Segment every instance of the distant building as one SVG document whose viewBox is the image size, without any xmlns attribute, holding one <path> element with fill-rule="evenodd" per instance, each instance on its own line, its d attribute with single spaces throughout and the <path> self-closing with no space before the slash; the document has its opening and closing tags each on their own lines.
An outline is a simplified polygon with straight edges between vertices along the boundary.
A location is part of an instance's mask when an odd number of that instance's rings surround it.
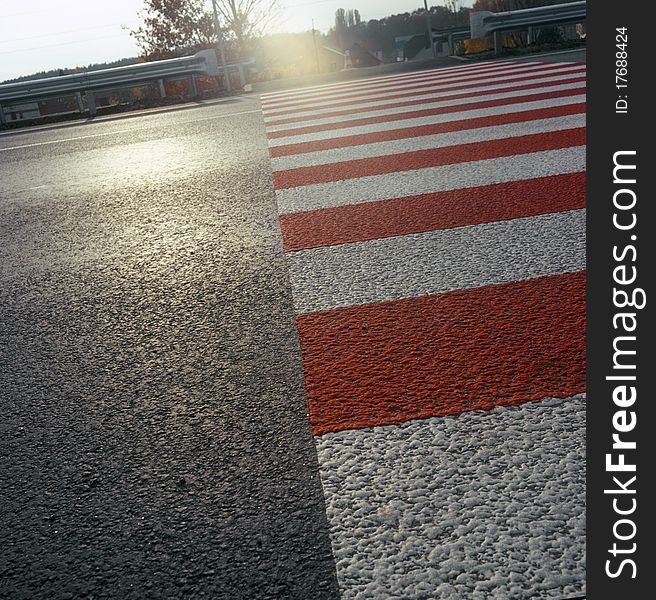
<svg viewBox="0 0 656 600">
<path fill-rule="evenodd" d="M 354 43 L 349 49 L 354 68 L 377 66 L 382 63 L 382 59 L 377 56 L 362 45 L 358 43 Z"/>
<path fill-rule="evenodd" d="M 370 52 L 364 47 L 358 43 L 355 43 L 347 49 L 351 60 L 351 67 L 358 68 L 376 66 L 382 63 L 382 55 L 379 51 L 375 53 Z M 321 46 L 319 53 L 319 57 L 322 72 L 331 72 L 341 70 L 345 68 L 345 62 L 346 50 L 345 52 L 326 46 Z"/>
<path fill-rule="evenodd" d="M 428 38 L 426 34 L 422 33 L 423 34 L 418 34 L 395 37 L 395 46 L 397 53 L 397 60 L 400 61 L 412 60 L 418 54 L 423 50 L 430 47 L 428 43 Z"/>
<path fill-rule="evenodd" d="M 344 69 L 344 53 L 328 46 L 320 46 L 319 53 L 320 70 L 324 73 L 338 71 Z"/>
</svg>

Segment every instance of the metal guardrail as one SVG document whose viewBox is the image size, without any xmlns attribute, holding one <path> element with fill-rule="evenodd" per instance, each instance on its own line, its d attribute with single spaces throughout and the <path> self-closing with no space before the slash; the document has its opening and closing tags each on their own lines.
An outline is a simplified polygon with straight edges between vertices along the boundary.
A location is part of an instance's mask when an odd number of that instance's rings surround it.
<svg viewBox="0 0 656 600">
<path fill-rule="evenodd" d="M 495 33 L 495 47 L 497 43 L 498 33 L 507 32 L 572 23 L 580 23 L 585 21 L 587 13 L 585 0 L 581 1 L 520 10 L 495 13 L 488 11 L 478 11 L 470 14 L 471 39 L 482 38 Z"/>
<path fill-rule="evenodd" d="M 42 79 L 24 81 L 0 85 L 0 123 L 4 122 L 5 117 L 2 104 L 35 101 L 40 99 L 76 95 L 81 113 L 83 110 L 81 94 L 86 94 L 88 110 L 91 115 L 96 113 L 94 95 L 95 91 L 133 87 L 153 82 L 158 82 L 161 96 L 165 96 L 164 81 L 189 77 L 191 94 L 196 96 L 196 91 L 193 76 L 215 76 L 223 74 L 223 69 L 217 62 L 216 56 L 213 50 L 203 50 L 191 56 L 143 63 Z M 245 80 L 242 62 L 226 65 L 227 74 L 238 72 L 243 85 Z"/>
<path fill-rule="evenodd" d="M 448 35 L 461 36 L 470 36 L 470 28 L 463 26 L 455 26 L 457 27 L 443 28 L 439 29 L 433 28 L 432 33 L 433 40 L 441 39 L 445 39 Z"/>
<path fill-rule="evenodd" d="M 470 28 L 454 27 L 452 28 L 437 30 L 433 29 L 432 34 L 432 44 L 437 44 L 448 43 L 448 55 L 453 55 L 456 41 L 461 41 L 470 38 Z"/>
</svg>

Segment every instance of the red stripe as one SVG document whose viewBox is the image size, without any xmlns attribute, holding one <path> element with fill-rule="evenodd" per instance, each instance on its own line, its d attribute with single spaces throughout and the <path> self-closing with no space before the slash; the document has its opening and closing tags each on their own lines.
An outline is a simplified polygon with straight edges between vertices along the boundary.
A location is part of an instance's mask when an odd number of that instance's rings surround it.
<svg viewBox="0 0 656 600">
<path fill-rule="evenodd" d="M 468 119 L 408 128 L 389 130 L 367 134 L 357 135 L 272 147 L 269 150 L 271 157 L 278 157 L 359 145 L 458 131 L 542 119 L 564 116 L 586 112 L 586 103 L 578 103 L 560 106 Z"/>
<path fill-rule="evenodd" d="M 416 196 L 282 215 L 281 222 L 285 251 L 292 251 L 444 229 L 583 208 L 585 204 L 585 173 L 574 173 Z"/>
<path fill-rule="evenodd" d="M 520 65 L 500 65 L 484 68 L 470 68 L 446 73 L 441 71 L 432 71 L 420 74 L 414 73 L 384 80 L 359 79 L 355 85 L 353 83 L 331 86 L 330 88 L 320 89 L 307 88 L 294 94 L 275 98 L 262 98 L 262 103 L 264 110 L 276 108 L 283 103 L 300 101 L 318 101 L 349 92 L 361 92 L 366 93 L 370 91 L 385 90 L 415 83 L 423 83 L 427 81 L 443 82 L 449 82 L 458 77 L 475 77 L 493 72 L 500 77 L 507 73 L 514 73 L 523 67 L 523 71 L 540 69 L 529 69 L 527 64 Z M 571 65 L 561 65 L 561 68 L 566 68 Z M 542 68 L 547 66 L 543 63 Z"/>
<path fill-rule="evenodd" d="M 430 71 L 407 73 L 390 77 L 378 78 L 365 78 L 323 87 L 298 88 L 274 94 L 266 94 L 260 97 L 264 106 L 287 100 L 295 99 L 292 93 L 299 97 L 307 98 L 313 96 L 319 96 L 341 91 L 365 89 L 389 83 L 402 82 L 409 79 L 446 79 L 453 75 L 469 74 L 495 70 L 503 71 L 515 69 L 520 65 L 509 63 L 501 63 L 493 64 L 488 63 L 479 65 L 469 65 L 462 67 L 455 67 L 447 69 L 434 69 Z M 574 66 L 572 63 L 561 63 L 562 67 Z"/>
<path fill-rule="evenodd" d="M 443 101 L 443 99 L 454 100 L 465 98 L 479 97 L 488 95 L 533 89 L 537 89 L 556 86 L 564 84 L 577 83 L 586 81 L 586 77 L 584 76 L 557 82 L 545 82 L 538 84 L 527 84 L 516 86 L 505 86 L 501 89 L 492 89 L 475 92 L 466 92 L 429 100 L 422 98 L 414 100 L 408 100 L 377 106 L 364 106 L 314 115 L 301 115 L 267 122 L 265 126 L 270 127 L 301 122 L 320 118 L 350 115 L 402 107 L 406 107 L 435 102 Z M 585 87 L 580 88 L 580 90 L 585 93 Z M 526 96 L 527 101 L 530 96 Z"/>
<path fill-rule="evenodd" d="M 384 93 L 389 89 L 393 88 L 397 89 L 410 90 L 417 88 L 425 87 L 431 81 L 424 81 L 418 83 L 400 86 L 397 84 L 371 90 L 360 91 L 355 93 L 341 94 L 332 97 L 336 99 L 341 99 L 360 98 L 370 96 L 377 93 Z M 500 74 L 492 74 L 478 75 L 474 77 L 466 75 L 462 77 L 452 78 L 446 80 L 436 79 L 432 87 L 437 88 L 450 85 L 459 82 L 483 81 L 504 76 L 506 73 Z M 319 98 L 311 99 L 298 100 L 280 103 L 273 106 L 265 106 L 263 110 L 276 109 L 286 107 L 299 106 L 316 102 Z M 513 75 L 519 75 L 527 73 L 531 74 L 537 71 L 546 72 L 558 69 L 563 69 L 562 65 L 554 64 L 539 69 L 525 68 L 519 69 L 512 71 Z"/>
<path fill-rule="evenodd" d="M 400 90 L 410 90 L 425 87 L 430 84 L 433 89 L 449 86 L 455 83 L 466 82 L 484 82 L 490 79 L 497 79 L 502 78 L 506 75 L 505 72 L 500 74 L 469 76 L 453 78 L 446 81 L 438 80 L 431 84 L 429 80 L 409 85 L 400 85 L 396 84 L 375 89 L 366 90 L 350 94 L 344 94 L 328 96 L 327 99 L 332 97 L 336 100 L 343 100 L 351 98 L 361 98 L 370 97 L 377 94 L 383 94 L 391 89 Z M 270 106 L 263 106 L 265 117 L 268 110 L 276 110 L 280 108 L 288 108 L 294 106 L 301 106 L 313 103 L 323 98 L 309 98 L 311 99 L 298 100 L 291 102 L 284 102 Z M 554 70 L 563 69 L 562 65 L 552 65 L 543 67 L 539 69 L 518 69 L 512 72 L 513 75 L 521 75 L 528 74 L 527 77 L 536 73 L 548 73 Z"/>
<path fill-rule="evenodd" d="M 454 86 L 446 90 L 445 98 L 453 98 L 451 92 L 457 90 L 464 90 L 472 88 L 487 87 L 497 87 L 505 83 L 510 84 L 503 88 L 507 90 L 514 89 L 518 90 L 526 88 L 538 87 L 532 84 L 528 84 L 520 87 L 510 87 L 513 83 L 533 80 L 552 75 L 550 74 L 538 73 L 538 74 L 517 79 L 506 79 L 484 83 L 470 83 L 463 85 Z M 341 106 L 351 106 L 354 102 L 350 100 L 345 102 L 338 102 L 313 106 L 308 106 L 305 108 L 294 108 L 287 110 L 281 111 L 271 115 L 273 117 L 309 111 L 337 108 Z M 426 90 L 409 92 L 405 94 L 397 94 L 389 99 L 394 100 L 400 98 L 406 98 L 410 96 L 423 96 L 436 93 L 434 88 L 430 88 Z M 585 69 L 575 68 L 566 70 L 561 74 L 571 74 L 581 72 L 585 73 Z M 384 99 L 386 95 L 381 95 L 378 99 Z M 488 93 L 495 93 L 500 90 L 497 89 Z M 567 82 L 574 81 L 573 79 L 568 79 Z"/>
<path fill-rule="evenodd" d="M 585 127 L 567 130 L 513 137 L 511 143 L 507 140 L 493 140 L 432 149 L 415 151 L 394 155 L 354 160 L 313 167 L 303 167 L 273 173 L 275 189 L 281 189 L 383 174 L 486 159 L 555 149 L 585 144 Z"/>
<path fill-rule="evenodd" d="M 368 117 L 335 123 L 327 123 L 278 131 L 268 132 L 267 137 L 271 139 L 325 131 L 397 121 L 403 121 L 408 119 L 481 109 L 502 106 L 508 106 L 543 100 L 559 98 L 584 94 L 585 90 L 577 89 L 546 92 L 526 97 L 522 95 L 512 98 L 479 101 L 456 105 L 419 110 L 374 117 Z"/>
<path fill-rule="evenodd" d="M 413 299 L 362 306 L 299 316 L 298 322 L 311 421 L 314 435 L 335 431 L 401 423 L 409 420 L 456 414 L 476 410 L 490 410 L 496 406 L 519 404 L 548 397 L 566 397 L 585 391 L 585 273 L 575 273 Z"/>
</svg>

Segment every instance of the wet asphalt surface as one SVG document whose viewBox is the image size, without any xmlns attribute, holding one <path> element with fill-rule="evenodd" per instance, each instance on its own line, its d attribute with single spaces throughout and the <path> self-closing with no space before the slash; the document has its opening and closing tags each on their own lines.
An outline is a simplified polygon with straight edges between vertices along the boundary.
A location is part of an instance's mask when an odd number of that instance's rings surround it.
<svg viewBox="0 0 656 600">
<path fill-rule="evenodd" d="M 237 98 L 212 105 L 0 137 L 0 500 L 0 598 L 336 598 L 338 594 L 314 447 L 311 436 L 288 275 L 285 268 L 259 103 L 255 98 Z"/>
<path fill-rule="evenodd" d="M 338 598 L 314 443 L 310 433 L 298 342 L 258 99 L 241 97 L 210 104 L 31 130 L 0 137 L 0 598 L 307 598 Z M 522 60 L 586 60 L 584 51 L 526 58 Z"/>
</svg>

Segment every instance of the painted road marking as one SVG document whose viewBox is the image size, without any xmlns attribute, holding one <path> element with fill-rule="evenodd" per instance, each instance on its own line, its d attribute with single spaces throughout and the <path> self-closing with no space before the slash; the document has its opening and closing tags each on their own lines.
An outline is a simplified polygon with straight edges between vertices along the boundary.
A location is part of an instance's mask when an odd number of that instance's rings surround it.
<svg viewBox="0 0 656 600">
<path fill-rule="evenodd" d="M 480 63 L 469 65 L 459 65 L 444 69 L 438 69 L 397 74 L 389 78 L 370 78 L 335 84 L 329 84 L 327 88 L 314 87 L 306 88 L 297 92 L 292 91 L 280 92 L 276 95 L 265 95 L 262 100 L 265 106 L 296 97 L 306 98 L 318 95 L 337 95 L 345 91 L 357 91 L 401 85 L 418 80 L 444 80 L 465 75 L 473 77 L 480 73 L 491 72 L 495 73 L 499 71 L 518 69 L 515 65 L 499 63 Z M 536 63 L 524 64 L 524 67 L 541 68 L 549 65 L 549 63 Z"/>
<path fill-rule="evenodd" d="M 399 172 L 426 168 L 469 161 L 479 161 L 516 154 L 525 154 L 581 145 L 585 144 L 585 128 L 579 128 L 517 136 L 513 138 L 511 146 L 505 139 L 496 139 L 470 143 L 465 143 L 454 146 L 412 150 L 393 156 L 378 156 L 307 167 L 303 167 L 273 173 L 274 183 L 278 189 L 283 189 Z"/>
<path fill-rule="evenodd" d="M 269 134 L 270 146 L 283 145 L 331 138 L 365 134 L 390 129 L 389 123 L 394 123 L 394 128 L 403 128 L 503 114 L 585 102 L 585 95 L 578 90 L 568 91 L 548 92 L 534 96 L 530 102 L 521 102 L 521 98 L 477 102 L 464 105 L 408 111 L 401 114 L 397 113 L 378 117 L 363 117 L 356 120 L 311 126 L 299 127 L 284 131 L 276 131 Z"/>
<path fill-rule="evenodd" d="M 427 84 L 415 86 L 411 88 L 392 89 L 383 95 L 374 93 L 355 96 L 355 99 L 349 97 L 318 101 L 311 101 L 303 103 L 292 103 L 292 107 L 284 106 L 278 106 L 274 108 L 263 108 L 266 117 L 270 119 L 272 116 L 284 114 L 300 113 L 304 110 L 315 110 L 322 107 L 350 106 L 356 101 L 363 102 L 369 99 L 373 100 L 406 98 L 426 94 L 434 94 L 440 92 L 448 93 L 457 90 L 469 90 L 481 86 L 496 87 L 501 83 L 513 84 L 523 81 L 540 78 L 550 75 L 574 73 L 581 73 L 582 69 L 579 65 L 565 68 L 534 71 L 530 76 L 526 77 L 521 74 L 508 73 L 501 77 L 479 79 L 475 81 L 471 81 L 465 78 L 460 82 L 443 82 L 438 86 Z"/>
<path fill-rule="evenodd" d="M 511 123 L 518 123 L 567 115 L 583 113 L 586 108 L 585 103 L 576 103 L 559 106 L 487 116 L 487 117 L 470 118 L 414 127 L 404 127 L 397 129 L 389 129 L 368 134 L 354 135 L 323 139 L 312 142 L 296 143 L 270 147 L 270 153 L 272 159 L 279 157 L 344 147 L 408 138 L 415 138 L 425 135 L 431 135 L 456 131 L 462 131 Z"/>
<path fill-rule="evenodd" d="M 128 129 L 114 130 L 108 132 L 103 132 L 81 136 L 71 137 L 19 145 L 7 147 L 0 147 L 0 152 L 56 144 L 112 135 L 117 135 L 125 133 L 137 131 L 137 129 L 132 128 Z M 231 117 L 246 114 L 254 114 L 262 111 L 259 109 L 257 110 L 244 111 L 236 113 L 231 113 L 223 115 L 217 115 L 197 119 L 193 119 L 185 122 L 189 123 L 206 120 Z M 48 129 L 40 129 L 32 133 L 37 133 L 51 131 Z M 19 132 L 24 135 L 30 135 L 29 131 L 25 132 Z M 102 121 L 94 124 L 99 125 L 104 123 Z"/>
<path fill-rule="evenodd" d="M 580 87 L 585 87 L 585 70 L 552 77 L 537 78 L 534 83 L 509 85 L 505 84 L 479 87 L 464 92 L 456 90 L 450 92 L 434 93 L 431 89 L 416 95 L 415 99 L 402 100 L 396 99 L 391 101 L 387 99 L 375 101 L 370 100 L 362 103 L 349 104 L 349 108 L 337 107 L 330 107 L 317 110 L 307 110 L 290 117 L 281 116 L 265 117 L 266 127 L 304 121 L 322 115 L 345 115 L 376 110 L 382 107 L 392 108 L 402 106 L 409 106 L 434 101 L 445 101 L 477 96 L 487 96 L 500 93 L 512 94 L 521 91 L 525 94 L 539 93 L 543 88 L 557 89 L 562 85 L 570 85 L 578 83 Z"/>
<path fill-rule="evenodd" d="M 298 251 L 288 255 L 295 309 L 299 314 L 458 290 L 499 284 L 560 273 L 583 270 L 585 266 L 585 211 L 581 209 L 474 225 Z"/>
<path fill-rule="evenodd" d="M 269 93 L 263 95 L 263 101 L 268 101 L 279 97 L 299 95 L 316 90 L 331 89 L 340 89 L 346 86 L 365 86 L 371 83 L 390 80 L 402 80 L 408 77 L 412 77 L 424 74 L 429 75 L 439 73 L 447 74 L 460 71 L 465 72 L 486 68 L 497 68 L 508 64 L 513 61 L 509 59 L 500 59 L 478 64 L 474 63 L 470 64 L 458 65 L 417 71 L 413 71 L 408 73 L 397 73 L 363 79 L 359 79 L 352 81 L 323 84 L 314 86 L 308 86 L 300 88 L 295 88 Z M 585 66 L 585 62 L 571 61 L 562 61 L 560 65 L 576 64 Z M 535 61 L 539 64 L 549 64 L 543 61 Z"/>
<path fill-rule="evenodd" d="M 484 82 L 493 83 L 504 80 L 509 81 L 520 78 L 536 73 L 565 72 L 580 68 L 576 66 L 563 68 L 559 65 L 535 65 L 509 70 L 501 70 L 487 71 L 474 76 L 468 75 L 462 75 L 454 77 L 444 77 L 425 79 L 418 82 L 391 83 L 383 89 L 368 89 L 361 91 L 337 93 L 315 97 L 306 96 L 301 99 L 289 99 L 273 102 L 268 102 L 264 99 L 262 104 L 263 108 L 268 114 L 284 108 L 307 106 L 322 102 L 327 98 L 332 102 L 375 96 L 383 94 L 392 94 L 417 91 L 429 87 L 436 89 L 449 89 L 458 84 L 464 84 L 470 87 Z"/>
<path fill-rule="evenodd" d="M 125 129 L 108 132 L 99 133 L 60 139 L 13 146 L 7 147 L 0 147 L 0 152 L 41 146 L 76 141 L 86 139 L 106 136 L 111 135 L 115 135 L 132 131 L 132 129 Z"/>
<path fill-rule="evenodd" d="M 581 395 L 561 400 L 549 400 L 451 417 L 420 420 L 368 430 L 344 431 L 316 438 L 340 589 L 345 600 L 359 598 L 504 599 L 581 598 L 585 579 L 585 512 L 581 507 L 585 493 L 585 402 Z"/>
<path fill-rule="evenodd" d="M 461 65 L 432 70 L 414 71 L 410 73 L 389 75 L 390 76 L 368 78 L 364 80 L 358 80 L 351 82 L 328 84 L 304 88 L 297 90 L 287 90 L 263 95 L 263 104 L 267 105 L 271 102 L 275 102 L 278 98 L 306 97 L 311 94 L 326 92 L 332 93 L 346 89 L 354 88 L 359 90 L 366 89 L 375 85 L 392 82 L 398 84 L 413 79 L 444 77 L 459 73 L 474 74 L 480 71 L 506 68 L 510 69 L 516 66 L 498 61 L 486 63 L 467 65 Z"/>
<path fill-rule="evenodd" d="M 530 119 L 520 122 L 421 136 L 416 135 L 418 128 L 413 128 L 405 137 L 394 140 L 369 143 L 343 147 L 330 150 L 322 150 L 272 158 L 271 162 L 273 171 L 289 176 L 290 171 L 303 168 L 308 169 L 322 165 L 338 163 L 347 163 L 355 160 L 374 159 L 378 157 L 398 155 L 424 150 L 475 144 L 479 147 L 484 142 L 555 132 L 586 127 L 585 103 L 563 107 L 563 114 L 567 115 L 543 119 Z M 571 110 L 569 106 L 574 106 L 577 114 L 566 114 Z M 538 111 L 532 111 L 531 116 L 535 115 Z"/>
<path fill-rule="evenodd" d="M 338 179 L 349 179 L 350 174 L 369 176 L 371 169 L 361 168 L 367 159 L 375 160 L 379 168 L 383 168 L 381 157 L 400 157 L 421 151 L 433 151 L 439 148 L 452 148 L 448 162 L 459 162 L 458 149 L 469 148 L 476 148 L 477 152 L 467 152 L 467 158 L 475 160 L 484 153 L 486 158 L 490 158 L 490 148 L 501 139 L 520 144 L 527 136 L 553 133 L 559 136 L 564 131 L 575 129 L 582 130 L 585 126 L 585 112 L 579 114 L 500 125 L 470 129 L 417 137 L 406 137 L 396 140 L 375 143 L 294 155 L 271 159 L 276 184 L 280 178 L 280 187 L 293 187 L 282 182 L 290 182 L 310 176 L 321 166 L 322 179 L 327 181 L 329 170 L 327 165 L 334 165 L 334 169 L 339 169 L 341 164 L 348 163 L 350 168 L 342 171 Z M 403 169 L 401 160 L 397 166 L 399 171 Z M 421 163 L 413 163 L 413 169 Z M 484 142 L 491 142 L 487 147 Z"/>
<path fill-rule="evenodd" d="M 300 250 L 452 228 L 585 208 L 585 174 L 578 172 L 443 192 L 372 202 L 280 215 L 285 249 L 288 253 Z"/>
<path fill-rule="evenodd" d="M 527 80 L 533 79 L 538 81 L 553 80 L 554 73 L 550 73 L 551 77 L 547 78 L 544 74 L 537 74 L 525 79 L 491 82 L 486 82 L 478 84 L 466 84 L 450 86 L 445 89 L 437 90 L 432 86 L 422 89 L 405 92 L 401 91 L 387 94 L 383 96 L 377 95 L 354 101 L 335 101 L 331 103 L 313 104 L 303 107 L 273 111 L 264 111 L 265 123 L 273 123 L 282 119 L 302 120 L 308 115 L 330 114 L 344 110 L 350 110 L 377 102 L 371 106 L 379 106 L 387 104 L 408 102 L 424 99 L 451 99 L 461 97 L 469 97 L 474 90 L 480 90 L 479 94 L 484 95 L 490 92 L 496 92 L 500 89 L 527 88 Z M 562 82 L 568 79 L 575 80 L 585 75 L 585 70 L 577 68 L 563 73 L 556 74 L 563 78 Z"/>
<path fill-rule="evenodd" d="M 447 100 L 439 99 L 428 101 L 403 102 L 400 106 L 395 106 L 391 108 L 382 107 L 378 110 L 357 110 L 349 111 L 349 114 L 339 114 L 321 118 L 310 118 L 280 125 L 271 123 L 267 128 L 270 133 L 282 131 L 288 131 L 292 132 L 296 129 L 336 123 L 347 123 L 348 121 L 361 119 L 363 113 L 367 113 L 367 118 L 384 117 L 390 115 L 405 114 L 410 106 L 425 109 L 431 108 L 458 107 L 462 110 L 466 110 L 469 105 L 461 98 Z M 585 92 L 585 85 L 582 81 L 576 84 L 551 86 L 547 89 L 531 90 L 535 94 L 575 90 L 579 93 Z M 498 101 L 507 99 L 509 105 L 516 97 L 516 92 L 505 92 L 497 94 L 490 94 L 484 99 L 488 102 Z M 480 101 L 473 105 L 473 109 L 481 106 Z M 473 98 L 469 94 L 467 98 Z"/>
<path fill-rule="evenodd" d="M 545 77 L 541 75 L 535 75 L 521 80 L 505 81 L 491 83 L 487 82 L 481 85 L 473 84 L 458 85 L 446 90 L 437 91 L 430 86 L 423 90 L 417 90 L 410 92 L 399 93 L 383 96 L 373 96 L 364 101 L 350 100 L 328 104 L 314 105 L 294 109 L 275 111 L 264 111 L 264 117 L 265 123 L 274 123 L 280 119 L 295 119 L 302 120 L 306 114 L 314 115 L 321 114 L 330 114 L 340 110 L 349 110 L 354 107 L 363 107 L 374 101 L 380 104 L 388 104 L 392 102 L 403 102 L 424 97 L 429 98 L 452 98 L 467 97 L 475 90 L 479 90 L 481 95 L 501 89 L 512 89 L 525 91 L 531 88 L 531 83 L 525 83 L 532 79 L 537 82 L 554 81 L 553 77 Z M 564 80 L 568 78 L 572 80 L 585 76 L 585 69 L 577 68 L 563 73 L 556 74 Z"/>
<path fill-rule="evenodd" d="M 579 271 L 563 275 L 569 268 L 582 269 L 586 264 L 581 260 L 556 257 L 551 270 L 559 275 L 539 277 L 530 280 L 512 281 L 519 273 L 502 274 L 485 286 L 486 276 L 458 271 L 451 284 L 455 292 L 426 295 L 425 288 L 406 291 L 408 299 L 368 304 L 302 315 L 298 320 L 305 369 L 311 420 L 315 435 L 335 431 L 401 423 L 409 420 L 447 415 L 542 399 L 549 396 L 566 397 L 582 391 L 585 383 L 584 363 L 581 359 L 585 351 L 585 274 Z M 470 277 L 480 277 L 470 289 Z M 520 236 L 516 243 L 521 244 L 527 240 Z M 554 257 L 545 255 L 545 263 Z"/>
<path fill-rule="evenodd" d="M 276 194 L 280 214 L 362 203 L 479 186 L 583 171 L 585 167 L 585 146 L 578 146 L 553 150 L 461 163 L 339 181 L 278 190 Z"/>
<path fill-rule="evenodd" d="M 339 583 L 343 598 L 374 596 L 450 598 L 576 594 L 584 590 L 584 470 L 579 460 L 584 450 L 585 330 L 585 66 L 577 63 L 525 64 L 516 62 L 407 74 L 378 81 L 351 82 L 267 97 L 263 104 L 277 200 L 298 325 L 310 416 L 317 445 Z"/>
</svg>

